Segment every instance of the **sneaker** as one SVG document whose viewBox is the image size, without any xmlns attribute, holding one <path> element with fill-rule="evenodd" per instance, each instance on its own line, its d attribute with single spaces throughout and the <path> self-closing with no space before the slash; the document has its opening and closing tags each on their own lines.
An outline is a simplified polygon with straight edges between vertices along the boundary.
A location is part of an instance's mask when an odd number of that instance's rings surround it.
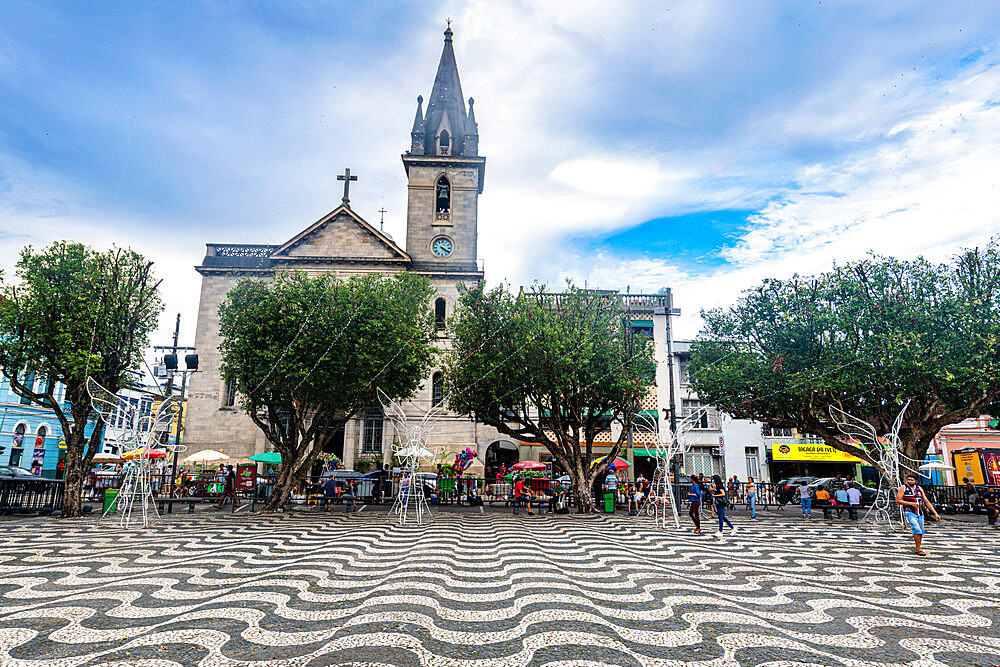
<svg viewBox="0 0 1000 667">
<path fill-rule="evenodd" d="M 716 534 L 719 539 L 721 539 L 724 537 L 724 533 L 721 531 L 720 531 Z"/>
<path fill-rule="evenodd" d="M 735 535 L 738 531 L 738 529 L 734 526 L 731 531 L 731 535 Z"/>
</svg>

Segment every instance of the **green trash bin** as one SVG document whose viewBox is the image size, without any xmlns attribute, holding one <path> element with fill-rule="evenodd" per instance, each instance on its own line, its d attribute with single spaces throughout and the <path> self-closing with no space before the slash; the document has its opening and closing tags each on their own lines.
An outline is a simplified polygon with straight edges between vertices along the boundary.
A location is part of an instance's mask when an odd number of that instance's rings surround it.
<svg viewBox="0 0 1000 667">
<path fill-rule="evenodd" d="M 604 509 L 605 513 L 614 513 L 615 509 L 615 497 L 614 493 L 606 493 L 604 497 Z"/>
<path fill-rule="evenodd" d="M 104 490 L 103 513 L 114 513 L 117 509 L 117 503 L 119 491 L 118 489 L 109 489 Z"/>
</svg>

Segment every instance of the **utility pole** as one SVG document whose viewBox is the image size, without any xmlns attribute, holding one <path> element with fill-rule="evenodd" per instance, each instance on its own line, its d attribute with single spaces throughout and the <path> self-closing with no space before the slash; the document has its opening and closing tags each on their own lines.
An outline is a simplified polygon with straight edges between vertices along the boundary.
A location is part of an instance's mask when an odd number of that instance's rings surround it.
<svg viewBox="0 0 1000 667">
<path fill-rule="evenodd" d="M 178 447 L 182 441 L 187 379 L 188 374 L 197 370 L 197 355 L 188 355 L 185 361 L 187 370 L 180 371 L 177 362 L 177 350 L 194 351 L 194 347 L 178 345 L 181 314 L 178 312 L 175 323 L 175 328 L 170 346 L 154 346 L 153 350 L 169 350 L 173 358 L 173 364 L 166 364 L 168 368 L 167 380 L 163 389 L 165 398 L 169 399 L 172 395 L 174 387 L 174 374 L 180 372 L 182 376 L 180 395 L 180 406 L 177 419 L 177 429 L 171 467 L 170 489 L 167 507 L 168 514 L 172 511 L 172 499 L 175 495 L 178 458 Z M 169 429 L 164 433 L 162 442 L 165 444 L 169 442 L 170 434 Z M 191 362 L 193 357 L 193 367 Z"/>
<path fill-rule="evenodd" d="M 672 288 L 665 288 L 666 305 L 664 312 L 666 319 L 666 348 L 669 384 L 669 404 L 670 428 L 674 438 L 678 438 L 677 429 L 674 359 L 672 345 L 672 331 L 671 318 L 680 314 L 680 310 L 673 307 Z M 676 502 L 680 502 L 679 468 L 680 470 L 679 454 L 674 456 L 671 466 L 674 482 L 673 488 Z"/>
</svg>

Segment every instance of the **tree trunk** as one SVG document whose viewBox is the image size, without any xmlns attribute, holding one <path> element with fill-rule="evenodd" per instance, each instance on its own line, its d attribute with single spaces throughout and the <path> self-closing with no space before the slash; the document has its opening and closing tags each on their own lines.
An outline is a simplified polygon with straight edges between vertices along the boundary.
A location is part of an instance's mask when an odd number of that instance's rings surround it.
<svg viewBox="0 0 1000 667">
<path fill-rule="evenodd" d="M 594 511 L 594 506 L 592 492 L 590 485 L 591 480 L 584 470 L 582 457 L 578 456 L 573 457 L 572 465 L 569 468 L 569 473 L 573 487 L 577 505 L 578 513 L 588 514 Z"/>
<path fill-rule="evenodd" d="M 86 473 L 83 458 L 78 456 L 71 458 L 68 452 L 64 472 L 64 488 L 62 517 L 77 517 L 82 516 L 82 485 Z"/>
<path fill-rule="evenodd" d="M 291 473 L 293 466 L 289 465 L 282 465 L 274 486 L 270 495 L 261 511 L 266 513 L 270 512 L 281 511 L 288 499 L 294 486 L 294 477 Z"/>
</svg>

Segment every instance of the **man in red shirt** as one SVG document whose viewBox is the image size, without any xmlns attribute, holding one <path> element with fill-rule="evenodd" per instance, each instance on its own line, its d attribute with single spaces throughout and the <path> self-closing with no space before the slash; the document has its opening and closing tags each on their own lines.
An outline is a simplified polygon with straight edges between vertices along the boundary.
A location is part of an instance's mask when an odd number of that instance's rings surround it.
<svg viewBox="0 0 1000 667">
<path fill-rule="evenodd" d="M 530 516 L 534 514 L 531 510 L 531 505 L 530 503 L 532 496 L 530 489 L 525 486 L 522 479 L 518 477 L 514 486 L 514 497 L 515 501 L 521 501 L 525 502 L 527 508 L 527 512 Z M 515 514 L 517 510 L 517 507 L 515 503 Z"/>
</svg>

